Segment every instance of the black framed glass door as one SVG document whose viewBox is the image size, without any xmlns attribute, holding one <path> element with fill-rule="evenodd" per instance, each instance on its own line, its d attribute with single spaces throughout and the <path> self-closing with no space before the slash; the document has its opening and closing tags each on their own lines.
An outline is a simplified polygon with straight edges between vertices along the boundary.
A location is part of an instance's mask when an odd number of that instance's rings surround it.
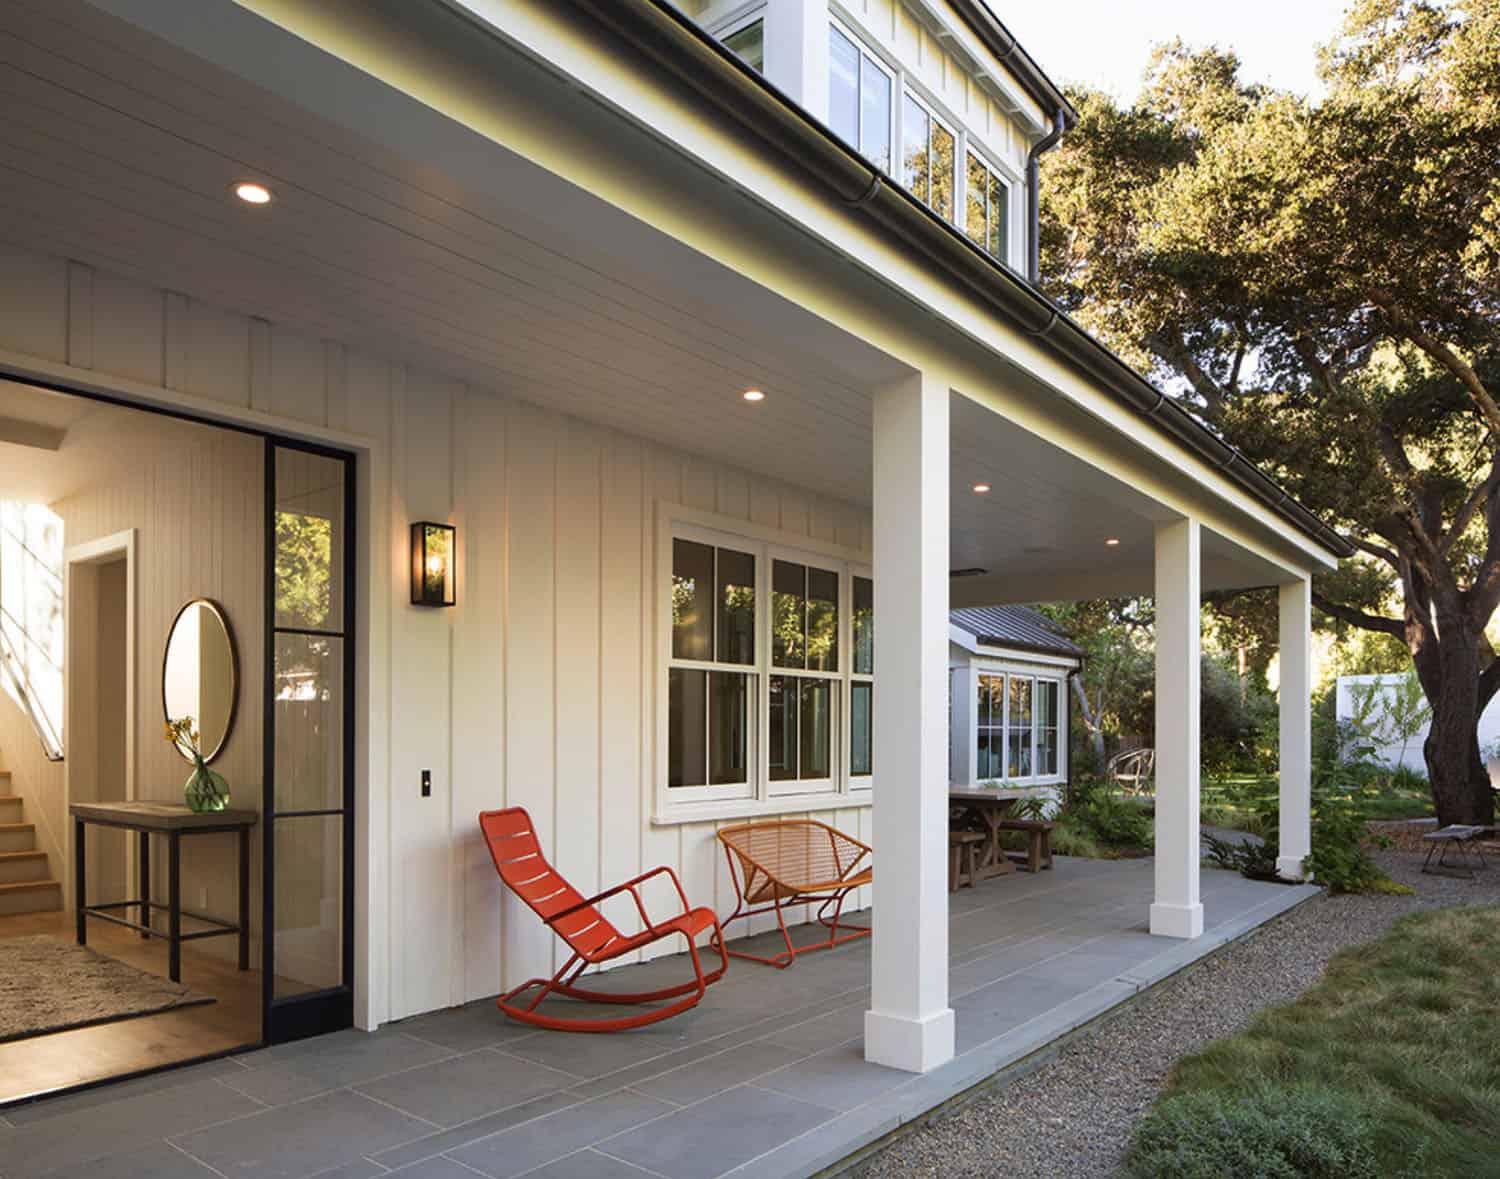
<svg viewBox="0 0 1500 1179">
<path fill-rule="evenodd" d="M 266 671 L 263 828 L 263 970 L 264 1040 L 275 1044 L 352 1025 L 353 1016 L 354 741 L 355 463 L 352 455 L 307 445 L 268 439 L 266 457 Z"/>
</svg>

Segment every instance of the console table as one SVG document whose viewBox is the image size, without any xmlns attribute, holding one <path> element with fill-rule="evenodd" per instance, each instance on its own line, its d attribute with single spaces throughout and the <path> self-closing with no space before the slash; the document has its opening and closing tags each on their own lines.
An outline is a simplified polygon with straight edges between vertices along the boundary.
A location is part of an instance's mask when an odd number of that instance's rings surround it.
<svg viewBox="0 0 1500 1179">
<path fill-rule="evenodd" d="M 75 880 L 76 938 L 79 945 L 87 945 L 87 920 L 91 917 L 134 929 L 144 937 L 165 937 L 169 946 L 169 976 L 173 982 L 181 982 L 181 944 L 185 941 L 238 934 L 240 970 L 249 970 L 249 832 L 258 820 L 258 812 L 237 809 L 197 814 L 184 805 L 149 802 L 72 803 L 69 809 L 75 824 Z M 180 844 L 185 835 L 237 833 L 239 919 L 235 925 L 203 914 L 184 912 L 181 906 Z M 89 823 L 139 833 L 139 899 L 87 905 L 85 832 Z M 168 892 L 166 905 L 151 900 L 150 837 L 154 834 L 167 838 Z M 168 915 L 165 935 L 151 926 L 152 912 L 162 910 Z M 181 926 L 184 915 L 211 927 L 184 934 Z M 112 911 L 138 909 L 142 920 L 135 922 Z"/>
</svg>

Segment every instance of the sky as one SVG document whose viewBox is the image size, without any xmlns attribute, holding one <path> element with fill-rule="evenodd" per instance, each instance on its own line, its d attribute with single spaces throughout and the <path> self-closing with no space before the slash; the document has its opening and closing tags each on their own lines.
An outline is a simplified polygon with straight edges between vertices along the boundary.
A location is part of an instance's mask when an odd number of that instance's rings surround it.
<svg viewBox="0 0 1500 1179">
<path fill-rule="evenodd" d="M 1242 58 L 1244 78 L 1311 95 L 1321 93 L 1315 72 L 1315 46 L 1329 39 L 1340 25 L 1346 0 L 1045 0 L 990 0 L 990 6 L 1055 83 L 1081 82 L 1110 92 L 1123 101 L 1135 98 L 1152 46 L 1177 36 L 1196 46 L 1211 44 L 1235 50 Z"/>
</svg>

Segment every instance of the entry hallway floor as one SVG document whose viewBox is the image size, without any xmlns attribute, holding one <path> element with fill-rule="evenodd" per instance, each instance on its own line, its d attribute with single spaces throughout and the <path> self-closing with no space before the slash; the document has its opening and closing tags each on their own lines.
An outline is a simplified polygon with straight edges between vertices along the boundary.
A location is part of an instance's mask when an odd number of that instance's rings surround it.
<svg viewBox="0 0 1500 1179">
<path fill-rule="evenodd" d="M 489 1000 L 393 1024 L 374 1034 L 348 1031 L 0 1112 L 0 1179 L 58 1176 L 172 1179 L 307 1177 L 362 1179 L 394 1173 L 413 1179 L 531 1176 L 535 1179 L 701 1179 L 813 1175 L 1314 894 L 1314 887 L 1254 883 L 1227 872 L 1204 871 L 1202 888 L 1207 932 L 1191 944 L 1150 937 L 1144 924 L 1152 892 L 1152 860 L 1090 861 L 1058 857 L 1054 871 L 997 878 L 951 897 L 951 983 L 959 1046 L 956 1060 L 922 1077 L 867 1064 L 862 1059 L 861 1028 L 868 997 L 869 942 L 804 956 L 784 972 L 738 959 L 692 1013 L 626 1034 L 584 1035 L 536 1031 L 508 1022 Z M 600 981 L 637 991 L 683 971 L 678 957 L 610 973 Z"/>
</svg>

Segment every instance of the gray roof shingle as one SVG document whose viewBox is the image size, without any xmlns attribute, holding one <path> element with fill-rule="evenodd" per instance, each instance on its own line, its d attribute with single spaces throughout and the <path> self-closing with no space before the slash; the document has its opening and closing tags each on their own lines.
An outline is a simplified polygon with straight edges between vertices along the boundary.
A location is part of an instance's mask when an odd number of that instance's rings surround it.
<svg viewBox="0 0 1500 1179">
<path fill-rule="evenodd" d="M 956 626 L 972 635 L 983 645 L 1016 648 L 1075 656 L 1082 656 L 1082 649 L 1059 632 L 1045 616 L 1027 606 L 1003 606 L 963 608 L 950 610 L 950 620 Z"/>
</svg>

